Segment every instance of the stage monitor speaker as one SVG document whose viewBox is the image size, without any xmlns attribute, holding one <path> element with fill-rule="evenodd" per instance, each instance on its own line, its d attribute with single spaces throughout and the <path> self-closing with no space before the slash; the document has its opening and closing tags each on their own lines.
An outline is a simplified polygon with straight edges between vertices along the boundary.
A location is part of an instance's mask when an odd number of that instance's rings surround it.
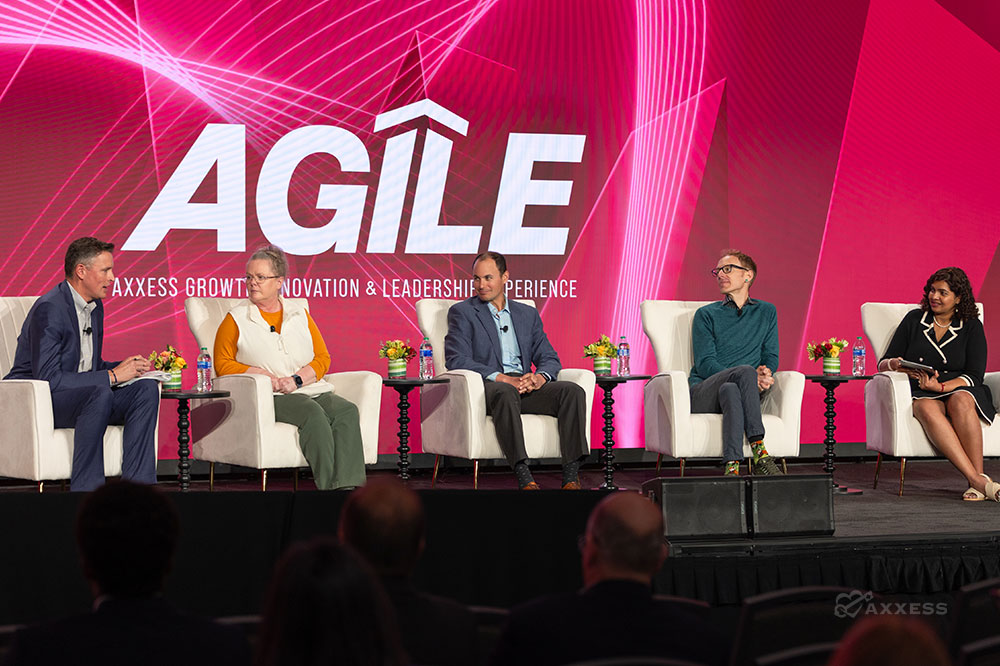
<svg viewBox="0 0 1000 666">
<path fill-rule="evenodd" d="M 831 478 L 827 474 L 793 475 L 766 477 L 756 476 L 751 478 L 749 503 L 751 519 L 750 530 L 752 537 L 805 536 L 832 535 L 834 531 L 834 516 Z"/>
<path fill-rule="evenodd" d="M 748 525 L 746 513 L 746 493 L 744 480 L 738 477 L 700 477 L 666 478 L 660 477 L 642 484 L 642 492 L 659 504 L 663 514 L 666 538 L 671 539 L 696 538 L 706 539 L 717 538 L 747 538 Z"/>
</svg>

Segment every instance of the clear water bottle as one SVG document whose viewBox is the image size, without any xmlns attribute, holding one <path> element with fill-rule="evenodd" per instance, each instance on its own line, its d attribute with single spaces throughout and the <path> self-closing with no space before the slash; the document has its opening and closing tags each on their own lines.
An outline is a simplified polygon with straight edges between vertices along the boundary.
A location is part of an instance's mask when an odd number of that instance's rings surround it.
<svg viewBox="0 0 1000 666">
<path fill-rule="evenodd" d="M 619 376 L 630 376 L 630 347 L 626 339 L 626 336 L 622 335 L 617 349 L 618 355 L 618 365 L 617 367 Z"/>
<path fill-rule="evenodd" d="M 852 350 L 853 365 L 852 366 L 852 374 L 856 377 L 865 375 L 866 355 L 865 345 L 861 336 L 858 336 Z"/>
<path fill-rule="evenodd" d="M 419 373 L 420 379 L 430 379 L 434 378 L 433 348 L 427 337 L 424 337 L 419 349 Z"/>
<path fill-rule="evenodd" d="M 212 365 L 212 359 L 206 347 L 201 347 L 197 360 L 197 378 L 196 391 L 202 392 L 211 391 L 212 389 L 211 371 Z"/>
</svg>

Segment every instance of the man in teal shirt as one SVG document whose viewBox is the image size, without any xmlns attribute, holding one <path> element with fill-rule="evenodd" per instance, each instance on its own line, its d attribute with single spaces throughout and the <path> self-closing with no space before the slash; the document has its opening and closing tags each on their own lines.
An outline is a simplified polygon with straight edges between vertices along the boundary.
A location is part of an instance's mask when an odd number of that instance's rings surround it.
<svg viewBox="0 0 1000 666">
<path fill-rule="evenodd" d="M 749 297 L 749 290 L 756 277 L 757 266 L 751 257 L 737 250 L 727 250 L 712 271 L 724 299 L 699 308 L 695 314 L 692 331 L 694 363 L 690 376 L 691 413 L 721 413 L 723 417 L 723 451 L 726 475 L 738 475 L 740 462 L 743 457 L 743 439 L 745 435 L 753 453 L 753 472 L 759 475 L 776 475 L 782 473 L 765 449 L 761 405 L 762 396 L 773 384 L 778 362 L 778 335 L 776 309 L 772 304 Z"/>
</svg>

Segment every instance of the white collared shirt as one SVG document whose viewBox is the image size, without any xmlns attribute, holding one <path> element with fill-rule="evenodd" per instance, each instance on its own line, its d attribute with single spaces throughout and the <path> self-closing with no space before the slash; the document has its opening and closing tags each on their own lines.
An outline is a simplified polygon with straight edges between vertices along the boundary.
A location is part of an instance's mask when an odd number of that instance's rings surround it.
<svg viewBox="0 0 1000 666">
<path fill-rule="evenodd" d="M 91 315 L 97 305 L 97 301 L 86 302 L 73 286 L 69 285 L 78 317 L 80 341 L 80 359 L 77 372 L 87 372 L 92 369 L 93 357 L 93 336 L 91 324 Z M 91 332 L 84 332 L 90 330 Z"/>
</svg>

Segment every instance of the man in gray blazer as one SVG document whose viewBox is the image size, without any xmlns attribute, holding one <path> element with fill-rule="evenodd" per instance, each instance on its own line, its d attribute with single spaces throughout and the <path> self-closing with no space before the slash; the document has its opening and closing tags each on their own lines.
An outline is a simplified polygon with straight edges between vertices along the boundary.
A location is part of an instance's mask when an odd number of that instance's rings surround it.
<svg viewBox="0 0 1000 666">
<path fill-rule="evenodd" d="M 558 356 L 548 340 L 536 309 L 507 299 L 505 289 L 509 277 L 504 256 L 495 252 L 485 252 L 476 258 L 473 270 L 473 285 L 477 295 L 451 306 L 448 316 L 448 332 L 445 338 L 445 355 L 447 368 L 472 370 L 483 375 L 487 414 L 493 417 L 499 446 L 516 474 L 520 489 L 535 490 L 539 488 L 528 468 L 521 417 L 521 413 L 550 415 L 557 417 L 563 468 L 563 489 L 580 489 L 578 474 L 580 464 L 586 455 L 586 415 L 584 390 L 578 384 L 555 380 L 561 368 Z"/>
</svg>

